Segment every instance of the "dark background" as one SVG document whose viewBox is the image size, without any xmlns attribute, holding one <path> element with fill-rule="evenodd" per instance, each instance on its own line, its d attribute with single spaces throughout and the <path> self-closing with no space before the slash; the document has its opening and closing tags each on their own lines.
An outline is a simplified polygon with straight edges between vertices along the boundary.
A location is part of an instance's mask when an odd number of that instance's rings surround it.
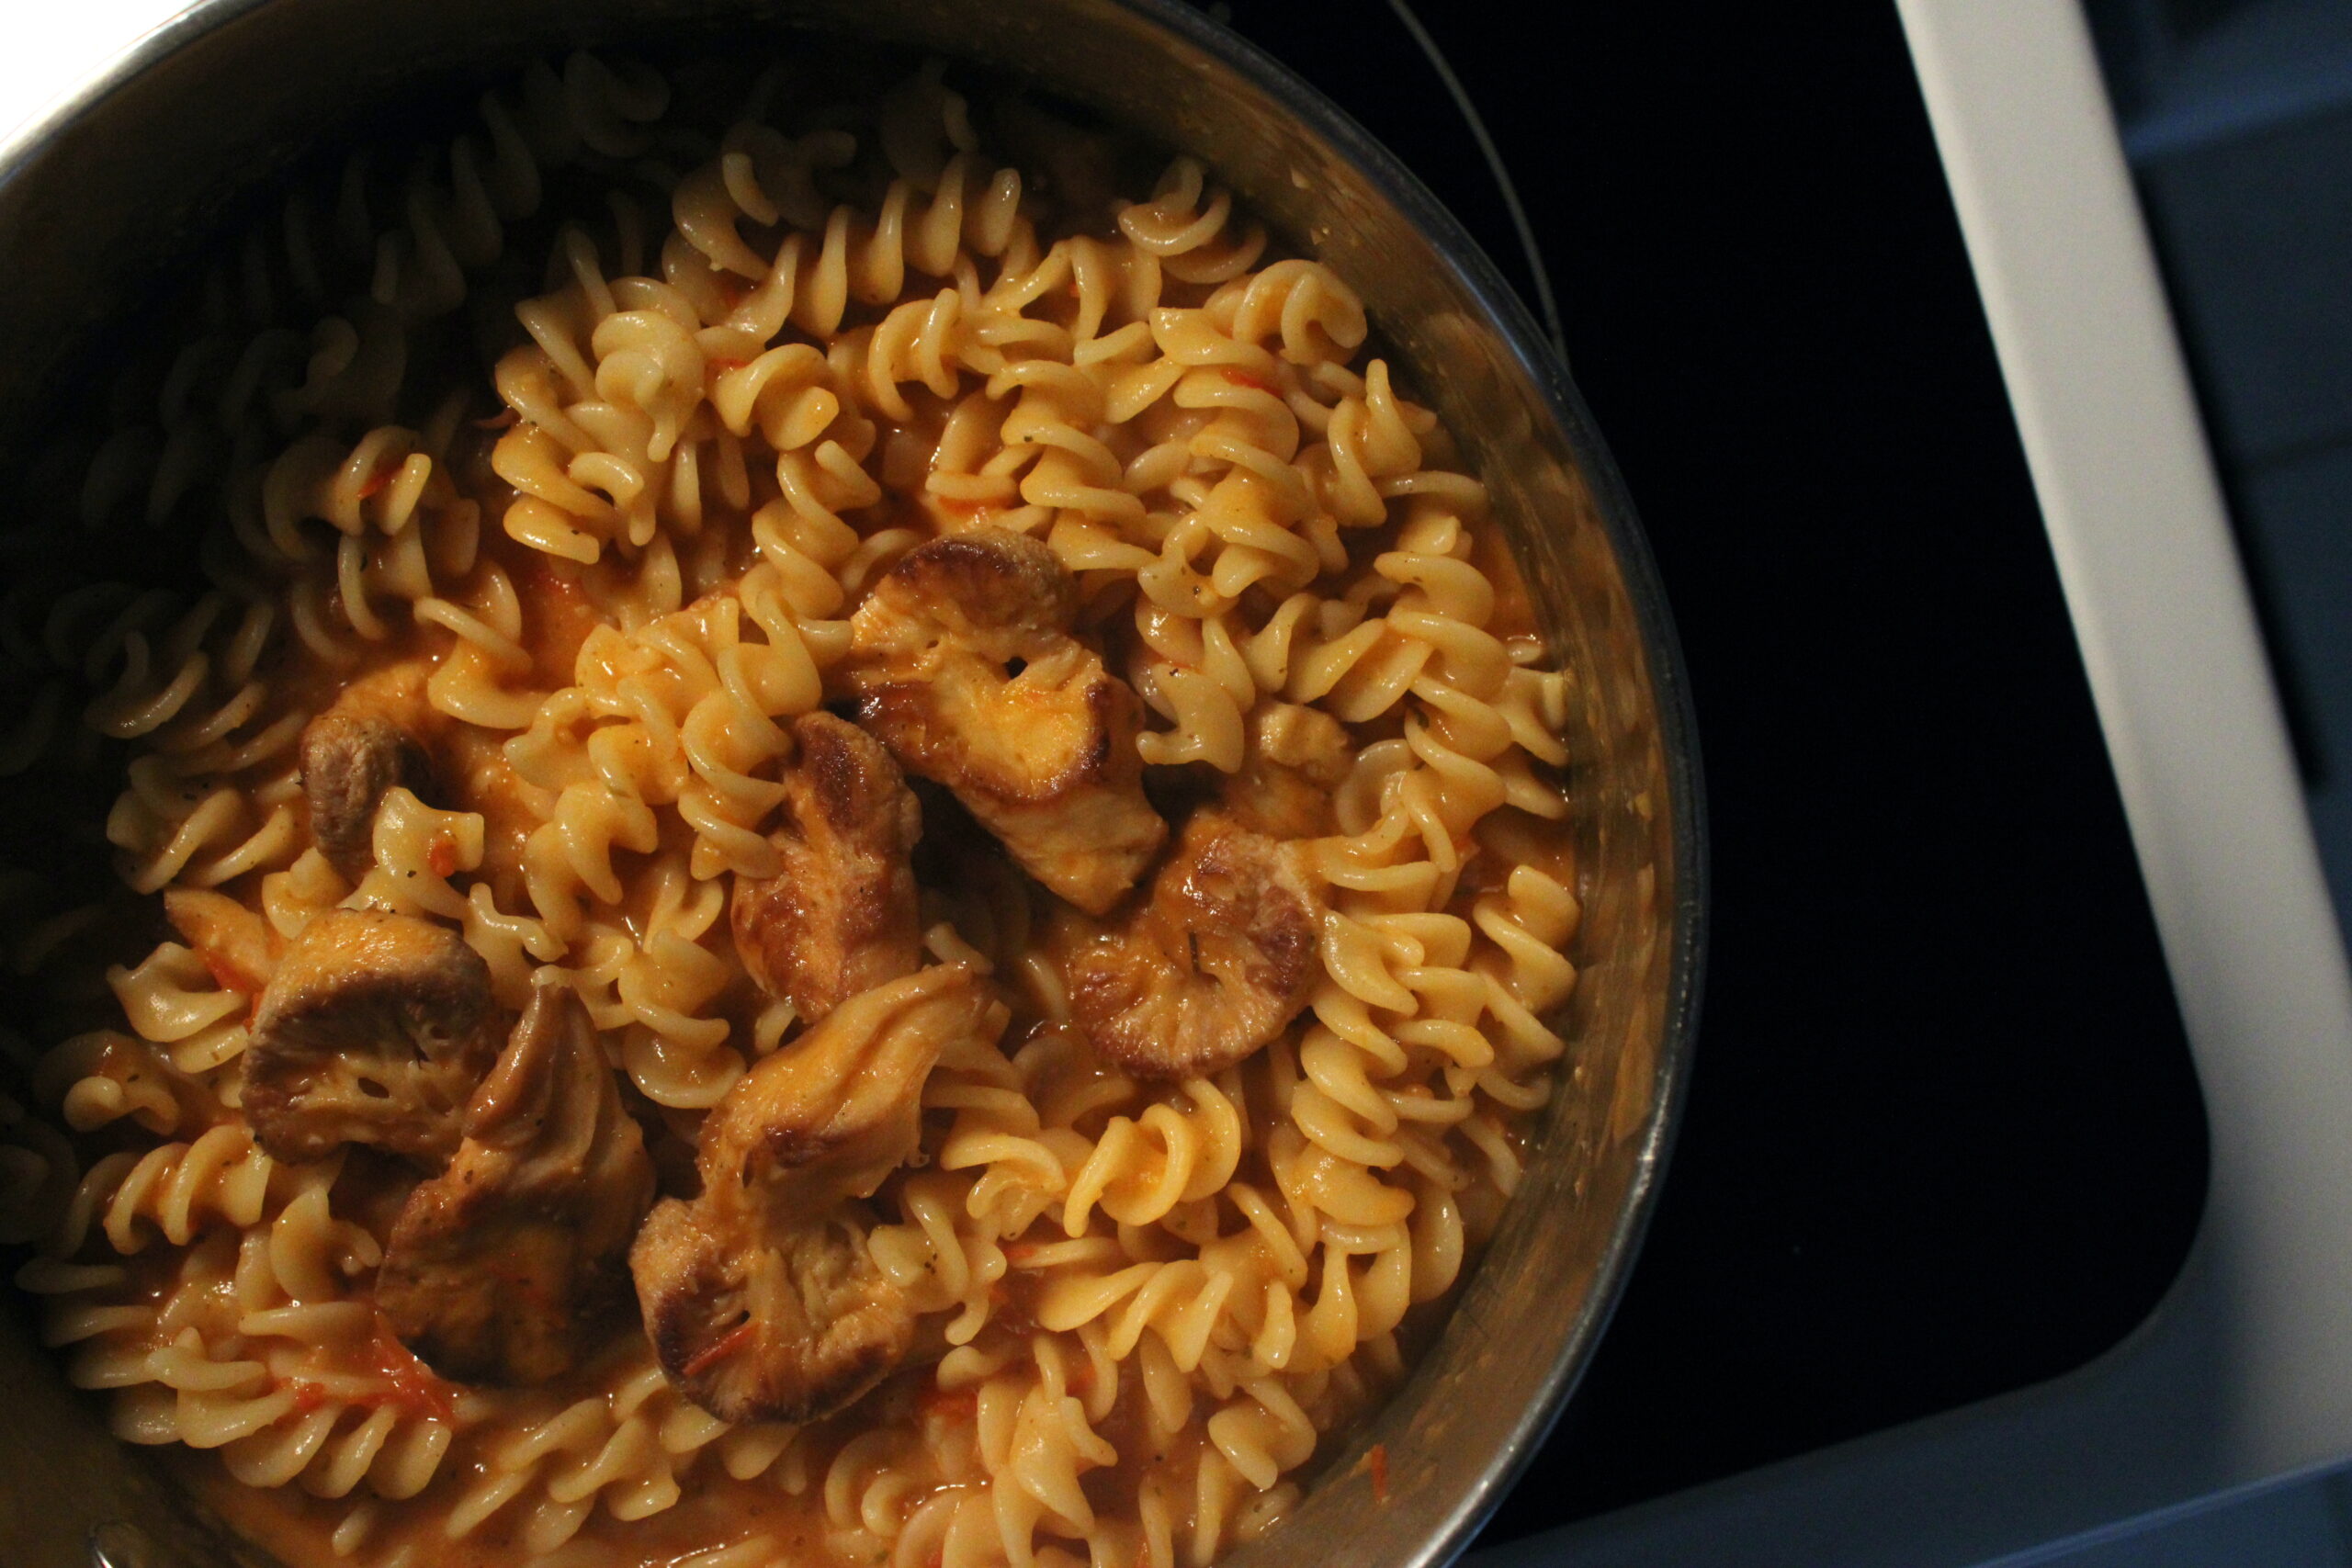
<svg viewBox="0 0 2352 1568">
<path fill-rule="evenodd" d="M 1560 301 L 1570 363 L 1641 511 L 1679 626 L 1705 754 L 1714 887 L 1707 992 L 1689 1105 L 1648 1239 L 1598 1358 L 1533 1468 L 1490 1528 L 1498 1540 L 1653 1496 L 2060 1374 L 2120 1340 L 2169 1285 L 2193 1235 L 2206 1179 L 2203 1114 L 2104 750 L 1950 201 L 1892 4 L 1437 5 L 1421 16 L 1482 112 L 1521 192 Z M 1530 273 L 1487 164 L 1430 66 L 1386 6 L 1363 0 L 1237 0 L 1220 15 L 1338 100 L 1439 192 L 1531 301 Z"/>
</svg>

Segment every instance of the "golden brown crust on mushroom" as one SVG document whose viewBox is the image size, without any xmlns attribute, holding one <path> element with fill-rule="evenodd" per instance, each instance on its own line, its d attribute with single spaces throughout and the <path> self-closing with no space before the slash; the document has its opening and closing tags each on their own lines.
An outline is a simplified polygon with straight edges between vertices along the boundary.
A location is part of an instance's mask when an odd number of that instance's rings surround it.
<svg viewBox="0 0 2352 1568">
<path fill-rule="evenodd" d="M 691 1205 L 673 1198 L 658 1204 L 642 1225 L 631 1254 L 649 1338 L 664 1368 L 693 1402 L 726 1421 L 809 1421 L 835 1413 L 859 1399 L 905 1359 L 913 1345 L 916 1316 L 904 1292 L 886 1280 L 865 1251 L 865 1225 L 851 1212 L 781 1235 L 749 1259 L 731 1258 Z M 661 1293 L 649 1298 L 648 1281 Z"/>
<path fill-rule="evenodd" d="M 401 786 L 429 802 L 435 795 L 435 765 L 427 738 L 440 726 L 425 694 L 429 668 L 423 660 L 407 660 L 378 671 L 346 687 L 326 711 L 312 718 L 303 730 L 300 749 L 301 779 L 313 837 L 322 854 L 347 878 L 356 881 L 373 863 L 372 828 L 383 795 Z"/>
<path fill-rule="evenodd" d="M 1045 545 L 1002 530 L 980 528 L 928 541 L 901 559 L 875 587 L 854 615 L 851 682 L 862 699 L 861 716 L 910 771 L 946 785 L 1040 883 L 1084 909 L 1103 913 L 1128 891 L 1166 839 L 1166 825 L 1144 796 L 1136 739 L 1141 725 L 1141 701 L 1069 629 L 1076 610 L 1076 583 Z"/>
<path fill-rule="evenodd" d="M 984 656 L 1001 660 L 1022 656 L 1028 640 L 1042 631 L 1066 632 L 1075 617 L 1078 601 L 1076 581 L 1046 546 L 1026 536 L 990 527 L 978 527 L 929 540 L 902 558 L 886 576 L 895 594 L 915 595 L 922 618 Z"/>
<path fill-rule="evenodd" d="M 1305 872 L 1299 852 L 1211 810 L 1195 813 L 1145 900 L 1114 925 L 1064 908 L 1049 925 L 1046 941 L 1060 965 L 1073 1016 L 1099 1053 L 1140 1078 L 1170 1079 L 1211 1075 L 1242 1060 L 1274 1038 L 1307 1002 L 1317 972 L 1323 902 Z"/>
<path fill-rule="evenodd" d="M 1241 769 L 1223 782 L 1218 797 L 1226 815 L 1243 827 L 1275 839 L 1295 840 L 1323 836 L 1334 830 L 1333 794 L 1349 773 L 1355 753 L 1343 727 L 1329 714 L 1295 705 L 1271 702 L 1252 716 Z"/>
<path fill-rule="evenodd" d="M 851 998 L 817 1027 L 749 1072 L 705 1121 L 698 1156 L 704 1191 L 693 1201 L 664 1200 L 647 1219 L 629 1255 L 648 1336 L 670 1376 L 696 1404 L 725 1420 L 808 1421 L 833 1413 L 861 1396 L 907 1356 L 914 1342 L 915 1314 L 904 1293 L 878 1271 L 864 1244 L 870 1217 L 862 1203 L 919 1145 L 922 1088 L 943 1048 L 958 1039 L 1001 1032 L 1006 1013 L 970 968 L 954 964 L 932 967 Z"/>
<path fill-rule="evenodd" d="M 627 1113 L 587 1010 L 571 988 L 540 984 L 501 1058 L 467 1107 L 464 1139 L 447 1171 L 413 1190 L 390 1235 L 376 1288 L 376 1301 L 401 1341 L 437 1373 L 461 1382 L 537 1384 L 569 1371 L 600 1343 L 629 1301 L 627 1252 L 654 1193 L 655 1177 L 639 1124 Z"/>
<path fill-rule="evenodd" d="M 800 755 L 785 775 L 786 822 L 770 836 L 784 863 L 776 876 L 735 879 L 729 916 L 737 950 L 755 983 L 770 995 L 790 1000 L 801 1019 L 814 1023 L 851 997 L 915 971 L 922 956 L 919 894 L 909 857 L 922 833 L 922 809 L 885 746 L 854 724 L 820 711 L 797 719 L 791 727 Z"/>
<path fill-rule="evenodd" d="M 320 1159 L 345 1142 L 373 1145 L 438 1168 L 458 1148 L 462 1111 L 496 1057 L 507 1016 L 495 1004 L 487 965 L 455 932 L 426 920 L 386 912 L 332 909 L 316 916 L 284 954 L 261 996 L 244 1063 L 243 1111 L 257 1141 L 274 1156 L 295 1161 Z"/>
</svg>

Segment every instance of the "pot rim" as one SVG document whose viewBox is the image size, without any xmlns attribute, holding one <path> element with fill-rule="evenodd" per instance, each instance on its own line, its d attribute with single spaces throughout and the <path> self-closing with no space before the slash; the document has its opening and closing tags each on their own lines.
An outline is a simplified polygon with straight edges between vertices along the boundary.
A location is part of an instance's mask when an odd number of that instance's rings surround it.
<svg viewBox="0 0 2352 1568">
<path fill-rule="evenodd" d="M 1422 232 L 1549 411 L 1593 499 L 1635 617 L 1665 770 L 1674 881 L 1666 986 L 1649 1110 L 1630 1181 L 1576 1325 L 1481 1475 L 1402 1562 L 1411 1568 L 1434 1568 L 1464 1551 L 1532 1460 L 1568 1402 L 1620 1301 L 1657 1202 L 1663 1171 L 1681 1121 L 1698 1027 L 1706 956 L 1710 860 L 1696 713 L 1666 592 L 1629 492 L 1564 359 L 1487 253 L 1418 176 L 1331 99 L 1261 48 L 1180 0 L 1108 0 L 1154 28 L 1211 57 L 1319 136 Z M 93 67 L 0 139 L 0 190 L 17 182 L 74 125 L 148 71 L 209 35 L 260 11 L 304 0 L 197 0 Z M 1334 1455 L 1317 1472 L 1337 1473 L 1342 1455 Z"/>
</svg>

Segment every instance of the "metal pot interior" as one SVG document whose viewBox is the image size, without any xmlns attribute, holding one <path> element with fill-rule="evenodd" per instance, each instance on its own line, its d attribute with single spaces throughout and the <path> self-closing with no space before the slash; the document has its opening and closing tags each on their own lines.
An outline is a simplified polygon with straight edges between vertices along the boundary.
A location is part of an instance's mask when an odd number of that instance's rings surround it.
<svg viewBox="0 0 2352 1568">
<path fill-rule="evenodd" d="M 1702 864 L 1696 758 L 1665 611 L 1625 497 L 1566 376 L 1492 269 L 1423 188 L 1311 89 L 1171 0 L 1029 0 L 1015 7 L 933 0 L 513 0 L 491 8 L 463 0 L 212 0 L 175 22 L 0 152 L 0 452 L 34 453 L 163 279 L 187 271 L 225 226 L 304 160 L 541 54 L 589 44 L 673 57 L 701 45 L 805 47 L 809 28 L 987 63 L 1204 160 L 1297 252 L 1321 257 L 1359 289 L 1410 395 L 1438 410 L 1495 498 L 1495 513 L 1580 698 L 1571 780 L 1585 915 L 1572 954 L 1583 970 L 1566 1029 L 1573 1043 L 1521 1190 L 1441 1335 L 1396 1399 L 1329 1456 L 1286 1526 L 1229 1558 L 1235 1568 L 1314 1556 L 1351 1563 L 1431 1564 L 1461 1550 L 1539 1442 L 1591 1349 L 1631 1260 L 1671 1124 L 1695 1010 Z M 112 1443 L 90 1402 L 69 1395 L 24 1325 L 0 1325 L 0 1384 L 18 1393 L 0 1435 L 0 1520 L 23 1568 L 83 1562 L 92 1525 L 122 1517 L 145 1524 L 158 1565 L 201 1559 L 141 1456 Z M 1365 1451 L 1386 1446 L 1385 1496 L 1375 1496 Z"/>
</svg>

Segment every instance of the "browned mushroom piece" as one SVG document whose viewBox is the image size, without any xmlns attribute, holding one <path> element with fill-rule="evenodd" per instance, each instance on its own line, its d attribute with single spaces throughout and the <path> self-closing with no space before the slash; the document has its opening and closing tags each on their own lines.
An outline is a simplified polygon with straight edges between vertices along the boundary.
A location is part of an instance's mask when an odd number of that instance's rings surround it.
<svg viewBox="0 0 2352 1568">
<path fill-rule="evenodd" d="M 784 863 L 776 876 L 736 878 L 731 902 L 731 925 L 737 949 L 753 980 L 771 996 L 790 1000 L 802 1020 L 818 1021 L 848 998 L 915 971 L 922 956 L 919 894 L 909 858 L 922 831 L 921 807 L 882 743 L 848 721 L 818 711 L 791 725 L 799 757 L 785 776 L 786 822 L 770 837 Z"/>
<path fill-rule="evenodd" d="M 345 1143 L 370 1144 L 439 1169 L 459 1145 L 461 1112 L 496 1058 L 507 1017 L 495 1003 L 487 964 L 454 931 L 421 919 L 378 911 L 331 909 L 314 917 L 280 959 L 259 1001 L 244 1061 L 243 1111 L 256 1139 L 273 1156 L 294 1161 L 320 1159 Z"/>
<path fill-rule="evenodd" d="M 1099 655 L 1069 633 L 1078 600 L 1074 580 L 1043 544 L 1002 530 L 979 528 L 932 540 L 911 551 L 878 581 L 854 615 L 849 679 L 862 700 L 861 716 L 910 771 L 946 785 L 1039 883 L 1091 913 L 1107 912 L 1131 887 L 1166 839 L 1166 824 L 1144 796 L 1136 745 L 1142 705 L 1132 689 L 1106 671 Z"/>
<path fill-rule="evenodd" d="M 1145 898 L 1114 924 L 1064 908 L 1048 925 L 1046 943 L 1060 966 L 1072 1015 L 1099 1053 L 1140 1078 L 1169 1079 L 1207 1076 L 1239 1062 L 1273 1039 L 1307 1002 L 1316 975 L 1324 903 L 1306 874 L 1300 851 L 1240 826 L 1216 810 L 1196 812 Z"/>
<path fill-rule="evenodd" d="M 436 1372 L 458 1382 L 512 1385 L 543 1382 L 572 1369 L 603 1341 L 631 1299 L 626 1256 L 653 1195 L 656 1177 L 639 1125 L 626 1111 L 588 1011 L 570 987 L 539 985 L 496 1066 L 473 1096 L 465 1114 L 464 1139 L 447 1170 L 413 1190 L 390 1235 L 376 1287 L 376 1301 L 399 1339 Z"/>
<path fill-rule="evenodd" d="M 324 856 L 347 878 L 356 881 L 373 863 L 372 828 L 382 795 L 398 785 L 429 801 L 435 795 L 435 767 L 428 739 L 440 724 L 425 694 L 430 665 L 413 659 L 390 666 L 347 685 L 329 708 L 310 721 L 300 739 L 300 773 L 313 838 Z"/>
<path fill-rule="evenodd" d="M 699 1140 L 700 1196 L 659 1202 L 641 1227 L 629 1257 L 647 1333 L 671 1379 L 699 1406 L 727 1421 L 820 1419 L 854 1402 L 907 1357 L 915 1341 L 916 1316 L 906 1294 L 881 1273 L 864 1244 L 873 1217 L 862 1202 L 918 1148 L 922 1087 L 944 1046 L 962 1038 L 993 1039 L 1005 1024 L 1004 1010 L 969 967 L 955 964 L 928 968 L 849 999 L 817 1027 L 749 1072 L 706 1120 Z"/>
<path fill-rule="evenodd" d="M 1296 705 L 1275 703 L 1263 705 L 1252 717 L 1241 769 L 1224 780 L 1217 797 L 1227 816 L 1242 827 L 1276 839 L 1293 840 L 1323 836 L 1334 830 L 1333 794 L 1350 773 L 1355 752 L 1340 722 L 1327 713 Z"/>
</svg>

